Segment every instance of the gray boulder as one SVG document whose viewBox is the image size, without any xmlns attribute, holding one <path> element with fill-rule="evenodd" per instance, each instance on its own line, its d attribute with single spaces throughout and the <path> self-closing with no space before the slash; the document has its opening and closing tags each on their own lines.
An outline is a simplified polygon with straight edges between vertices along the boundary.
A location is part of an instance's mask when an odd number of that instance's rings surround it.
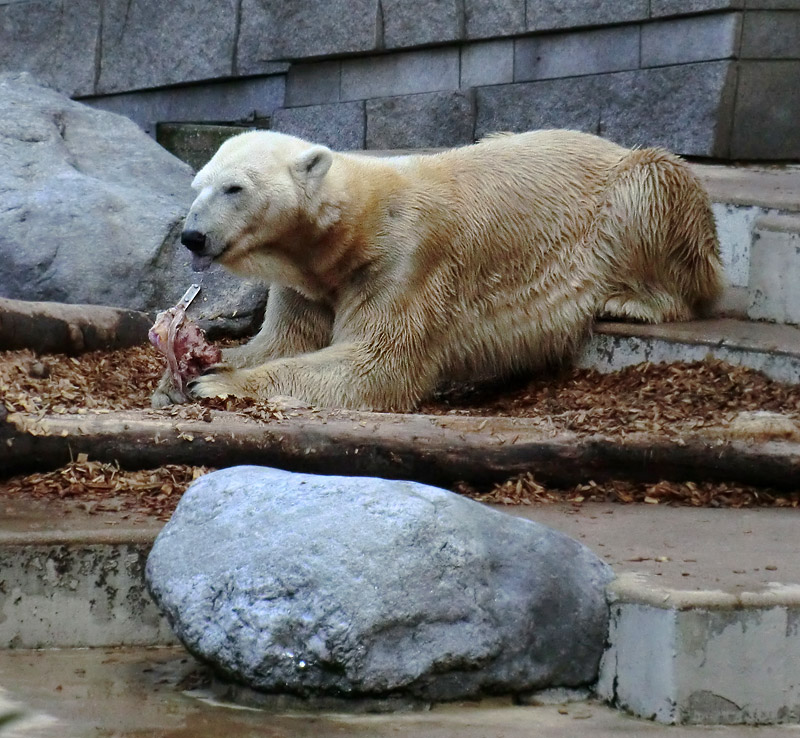
<svg viewBox="0 0 800 738">
<path fill-rule="evenodd" d="M 0 229 L 0 296 L 16 299 L 101 304 L 151 311 L 171 306 L 198 277 L 191 271 L 189 254 L 178 242 L 183 219 L 193 197 L 191 168 L 168 153 L 127 118 L 88 107 L 40 85 L 27 74 L 0 74 Z M 252 313 L 264 299 L 264 287 L 254 298 L 231 276 L 212 278 L 213 288 L 205 291 L 215 304 L 205 304 L 207 318 Z M 253 305 L 239 302 L 246 297 L 254 299 Z"/>
<path fill-rule="evenodd" d="M 603 590 L 613 575 L 608 566 L 577 541 L 538 524 L 501 513 L 447 491 L 412 482 L 299 474 L 261 467 L 236 467 L 208 474 L 190 486 L 169 523 L 158 536 L 147 563 L 146 577 L 151 593 L 188 649 L 227 677 L 266 692 L 311 696 L 410 697 L 431 702 L 495 693 L 522 693 L 550 686 L 572 687 L 594 682 L 605 639 L 608 613 Z"/>
</svg>

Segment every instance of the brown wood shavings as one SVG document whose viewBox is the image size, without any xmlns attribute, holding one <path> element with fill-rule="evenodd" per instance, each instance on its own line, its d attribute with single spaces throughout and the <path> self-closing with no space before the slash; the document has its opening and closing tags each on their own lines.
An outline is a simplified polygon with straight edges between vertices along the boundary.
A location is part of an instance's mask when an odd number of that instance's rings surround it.
<svg viewBox="0 0 800 738">
<path fill-rule="evenodd" d="M 114 352 L 98 351 L 71 357 L 60 355 L 37 356 L 28 350 L 0 352 L 0 397 L 9 412 L 18 411 L 32 413 L 84 413 L 88 411 L 133 409 L 149 407 L 150 397 L 163 370 L 163 360 L 152 347 L 142 346 Z"/>
<path fill-rule="evenodd" d="M 75 461 L 55 471 L 14 477 L 0 483 L 0 495 L 12 497 L 22 495 L 35 499 L 58 499 L 79 501 L 83 510 L 91 514 L 106 512 L 141 513 L 153 516 L 160 520 L 168 520 L 183 493 L 192 482 L 210 471 L 210 468 L 179 465 L 166 465 L 154 470 L 125 471 L 113 464 L 90 461 L 83 454 Z"/>
<path fill-rule="evenodd" d="M 756 371 L 741 367 L 734 367 L 718 360 L 688 363 L 658 364 L 644 363 L 607 374 L 588 369 L 572 370 L 555 377 L 538 377 L 528 383 L 510 390 L 496 387 L 472 387 L 449 390 L 421 408 L 424 413 L 493 416 L 546 417 L 554 431 L 567 430 L 582 434 L 599 434 L 614 436 L 643 432 L 672 437 L 711 426 L 726 425 L 742 411 L 773 411 L 800 420 L 800 387 L 776 382 Z"/>
<path fill-rule="evenodd" d="M 663 436 L 673 436 L 711 426 L 727 425 L 741 412 L 772 411 L 800 420 L 800 387 L 772 381 L 759 372 L 713 360 L 692 363 L 642 364 L 605 375 L 593 370 L 571 370 L 557 376 L 539 376 L 526 383 L 461 387 L 445 391 L 419 409 L 420 413 L 538 418 L 554 432 L 566 430 L 582 434 L 623 435 L 637 431 Z M 77 357 L 53 356 L 36 357 L 31 351 L 0 352 L 0 393 L 9 412 L 60 413 L 149 408 L 150 396 L 164 368 L 163 359 L 150 345 L 112 352 L 93 352 Z M 291 403 L 255 402 L 235 397 L 171 407 L 158 413 L 172 417 L 197 419 L 206 415 L 208 408 L 233 411 L 260 421 L 280 420 L 297 412 Z"/>
<path fill-rule="evenodd" d="M 532 417 L 555 433 L 566 430 L 584 435 L 599 434 L 616 437 L 642 432 L 678 440 L 685 432 L 728 426 L 742 437 L 763 430 L 763 420 L 746 414 L 767 411 L 783 415 L 793 427 L 772 435 L 792 437 L 795 421 L 800 421 L 800 387 L 774 382 L 758 372 L 712 360 L 691 363 L 643 364 L 605 375 L 593 370 L 568 370 L 557 376 L 538 376 L 532 381 L 448 389 L 420 408 L 421 414 Z M 34 355 L 31 351 L 0 352 L 0 393 L 5 409 L 35 414 L 105 412 L 149 407 L 150 396 L 164 368 L 163 359 L 150 345 L 112 352 L 94 352 L 75 357 Z M 537 504 L 565 500 L 577 505 L 588 499 L 703 506 L 797 505 L 797 496 L 735 485 L 661 483 L 654 485 L 636 485 L 620 482 L 582 485 L 571 490 L 545 489 L 529 475 L 510 480 L 483 494 L 465 485 L 456 490 L 487 501 L 509 504 Z M 154 411 L 170 418 L 211 420 L 211 409 L 229 410 L 257 421 L 274 423 L 297 414 L 295 406 L 230 398 L 211 400 Z M 62 481 L 50 484 L 56 495 L 114 495 L 110 479 L 119 480 L 127 474 L 101 464 L 108 486 L 95 488 L 71 482 L 63 469 L 52 473 Z M 38 474 L 28 482 L 17 481 L 17 491 L 44 489 Z M 162 476 L 162 485 L 171 479 L 168 467 L 149 473 Z M 148 496 L 139 496 L 149 505 L 152 501 Z M 176 502 L 178 493 L 166 496 Z M 0 491 L 8 491 L 8 483 L 0 487 Z"/>
<path fill-rule="evenodd" d="M 687 482 L 678 483 L 663 481 L 653 484 L 613 481 L 599 484 L 592 481 L 569 489 L 549 488 L 538 483 L 531 473 L 514 477 L 484 493 L 463 481 L 453 488 L 456 492 L 485 503 L 508 505 L 541 505 L 561 503 L 569 503 L 577 507 L 586 502 L 617 502 L 625 504 L 638 503 L 658 505 L 705 507 L 800 507 L 800 491 L 788 493 L 735 484 L 705 482 L 701 483 Z"/>
</svg>

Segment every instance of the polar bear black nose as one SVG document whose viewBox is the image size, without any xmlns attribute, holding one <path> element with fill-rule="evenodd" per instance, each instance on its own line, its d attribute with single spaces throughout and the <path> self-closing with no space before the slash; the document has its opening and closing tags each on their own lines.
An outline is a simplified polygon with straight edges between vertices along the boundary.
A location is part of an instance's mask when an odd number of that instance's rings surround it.
<svg viewBox="0 0 800 738">
<path fill-rule="evenodd" d="M 181 243 L 193 252 L 200 252 L 205 246 L 206 242 L 206 238 L 204 234 L 196 230 L 184 230 L 181 234 Z"/>
</svg>

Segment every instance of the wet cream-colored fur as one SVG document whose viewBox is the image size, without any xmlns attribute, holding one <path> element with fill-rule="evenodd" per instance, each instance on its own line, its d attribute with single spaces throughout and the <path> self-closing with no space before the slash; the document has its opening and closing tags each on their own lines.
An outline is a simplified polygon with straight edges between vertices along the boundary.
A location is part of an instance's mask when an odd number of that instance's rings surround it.
<svg viewBox="0 0 800 738">
<path fill-rule="evenodd" d="M 206 235 L 205 254 L 234 272 L 270 283 L 271 289 L 263 328 L 246 346 L 225 350 L 221 367 L 191 384 L 196 397 L 231 395 L 262 399 L 289 394 L 314 405 L 369 409 L 410 410 L 445 380 L 472 380 L 528 371 L 573 355 L 598 315 L 654 322 L 688 319 L 714 301 L 721 288 L 717 238 L 707 195 L 682 160 L 660 149 L 629 150 L 593 136 L 571 131 L 550 130 L 493 136 L 477 144 L 433 155 L 385 158 L 343 154 L 274 132 L 247 132 L 227 141 L 195 178 L 196 197 L 185 226 Z M 153 399 L 156 406 L 169 402 L 169 389 L 163 382 Z"/>
</svg>

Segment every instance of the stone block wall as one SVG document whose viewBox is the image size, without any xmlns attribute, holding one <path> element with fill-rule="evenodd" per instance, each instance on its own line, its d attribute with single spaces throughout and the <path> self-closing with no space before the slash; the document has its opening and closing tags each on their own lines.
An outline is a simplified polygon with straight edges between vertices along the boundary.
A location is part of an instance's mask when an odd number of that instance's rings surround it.
<svg viewBox="0 0 800 738">
<path fill-rule="evenodd" d="M 305 136 L 339 148 L 396 148 L 446 146 L 467 143 L 491 131 L 565 126 L 597 133 L 629 145 L 662 145 L 686 155 L 727 159 L 800 159 L 800 0 L 384 0 L 221 0 L 214 2 L 191 0 L 13 0 L 0 4 L 0 70 L 28 70 L 62 91 L 96 106 L 127 114 L 153 134 L 157 122 L 254 123 Z"/>
</svg>

